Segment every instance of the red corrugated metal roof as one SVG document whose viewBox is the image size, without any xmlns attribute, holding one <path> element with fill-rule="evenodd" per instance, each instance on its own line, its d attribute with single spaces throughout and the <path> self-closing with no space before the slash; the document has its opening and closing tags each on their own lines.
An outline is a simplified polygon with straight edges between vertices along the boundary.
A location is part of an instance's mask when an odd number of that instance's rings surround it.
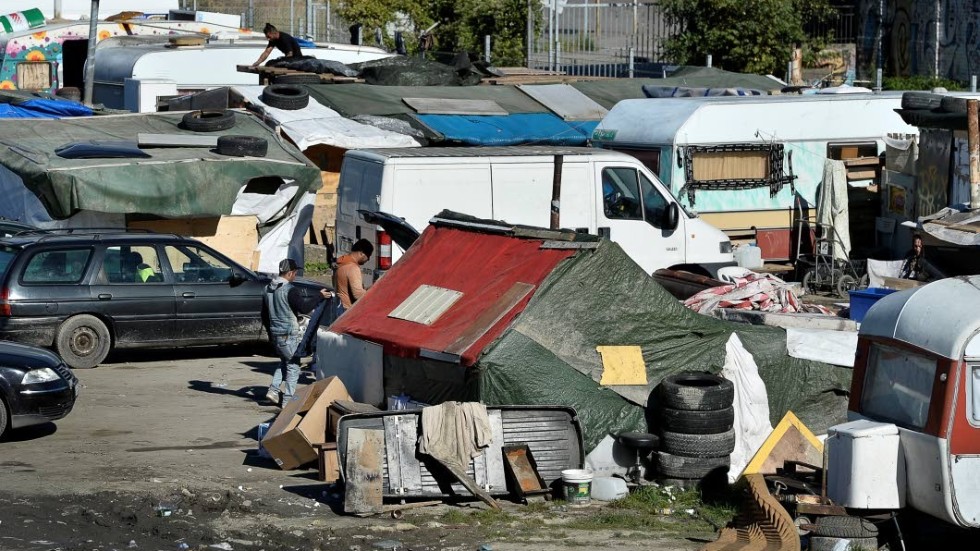
<svg viewBox="0 0 980 551">
<path fill-rule="evenodd" d="M 356 303 L 354 307 L 330 327 L 332 331 L 346 334 L 383 345 L 385 353 L 403 357 L 417 357 L 422 349 L 439 352 L 444 351 L 459 339 L 479 332 L 480 315 L 493 307 L 517 283 L 533 284 L 535 291 L 560 261 L 575 254 L 575 250 L 541 249 L 542 240 L 483 233 L 451 227 L 429 226 L 408 253 Z M 437 286 L 462 292 L 463 296 L 430 326 L 387 316 L 422 284 Z M 461 354 L 461 363 L 468 366 L 474 364 L 479 353 L 500 334 L 524 308 L 533 294 L 533 290 L 506 313 Z"/>
</svg>

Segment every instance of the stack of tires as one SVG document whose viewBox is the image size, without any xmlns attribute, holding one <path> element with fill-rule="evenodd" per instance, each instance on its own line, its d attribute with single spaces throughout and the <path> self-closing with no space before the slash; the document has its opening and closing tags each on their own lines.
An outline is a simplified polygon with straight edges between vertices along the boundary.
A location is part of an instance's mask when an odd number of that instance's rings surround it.
<svg viewBox="0 0 980 551">
<path fill-rule="evenodd" d="M 686 372 L 666 377 L 655 389 L 647 408 L 653 407 L 652 416 L 661 439 L 656 459 L 656 467 L 662 480 L 683 485 L 700 483 L 709 477 L 714 478 L 726 474 L 730 465 L 730 456 L 735 446 L 733 398 L 734 388 L 731 382 L 717 375 L 701 372 Z"/>
</svg>

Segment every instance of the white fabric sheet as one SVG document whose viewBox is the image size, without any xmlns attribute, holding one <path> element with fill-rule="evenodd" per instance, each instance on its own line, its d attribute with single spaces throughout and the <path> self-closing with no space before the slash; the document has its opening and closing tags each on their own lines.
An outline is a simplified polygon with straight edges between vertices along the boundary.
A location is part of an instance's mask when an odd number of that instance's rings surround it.
<svg viewBox="0 0 980 551">
<path fill-rule="evenodd" d="M 263 107 L 268 117 L 274 120 L 288 137 L 295 142 L 300 150 L 304 150 L 314 145 L 323 144 L 348 149 L 410 147 L 416 147 L 420 145 L 416 140 L 408 136 L 384 130 L 344 118 L 337 112 L 319 103 L 311 97 L 307 108 L 295 110 L 285 110 L 267 106 L 261 99 L 263 86 L 237 86 L 232 88 L 249 102 Z"/>
<path fill-rule="evenodd" d="M 880 288 L 884 287 L 884 277 L 899 278 L 901 270 L 904 260 L 884 261 L 869 259 L 867 261 L 867 271 L 869 278 L 869 288 Z"/>
<path fill-rule="evenodd" d="M 293 181 L 289 180 L 279 188 L 275 194 L 245 193 L 246 185 L 239 192 L 231 211 L 231 215 L 255 215 L 258 219 L 260 225 L 265 224 L 280 217 L 284 214 L 284 210 L 297 193 L 298 187 Z"/>
<path fill-rule="evenodd" d="M 839 240 L 833 240 L 834 258 L 840 260 L 847 260 L 851 247 L 849 231 L 849 219 L 847 169 L 842 161 L 825 159 L 823 178 L 818 196 L 817 213 L 818 222 L 834 229 Z"/>
<path fill-rule="evenodd" d="M 735 481 L 764 442 L 773 429 L 769 419 L 769 407 L 766 387 L 758 373 L 758 368 L 752 355 L 745 349 L 737 335 L 733 333 L 726 344 L 726 359 L 720 375 L 733 382 L 734 388 L 734 430 L 736 437 L 735 449 L 731 455 L 728 477 L 730 482 Z"/>
<path fill-rule="evenodd" d="M 854 331 L 838 331 L 834 330 L 791 328 L 786 329 L 787 338 L 786 343 L 788 353 L 791 357 L 822 362 L 845 367 L 853 367 L 858 339 L 858 333 Z"/>
<path fill-rule="evenodd" d="M 304 207 L 308 206 L 312 209 L 315 199 L 315 193 L 305 193 L 292 212 L 282 220 L 271 230 L 260 239 L 257 248 L 260 252 L 259 266 L 257 271 L 271 274 L 278 273 L 278 264 L 281 260 L 290 256 L 290 245 L 300 219 L 300 214 Z"/>
</svg>

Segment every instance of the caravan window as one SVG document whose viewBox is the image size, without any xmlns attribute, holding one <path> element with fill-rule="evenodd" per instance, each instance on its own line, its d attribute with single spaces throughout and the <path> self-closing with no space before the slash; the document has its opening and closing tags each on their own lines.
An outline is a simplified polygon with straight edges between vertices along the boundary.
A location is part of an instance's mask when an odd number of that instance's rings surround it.
<svg viewBox="0 0 980 551">
<path fill-rule="evenodd" d="M 861 401 L 861 413 L 872 419 L 892 422 L 900 426 L 913 429 L 921 429 L 926 425 L 937 365 L 936 360 L 888 346 L 872 344 Z"/>
<path fill-rule="evenodd" d="M 635 169 L 626 167 L 603 168 L 602 177 L 602 190 L 605 216 L 610 219 L 643 219 L 638 182 L 638 174 Z"/>
<path fill-rule="evenodd" d="M 17 76 L 17 87 L 22 90 L 48 90 L 51 86 L 52 82 L 52 64 L 48 62 L 22 62 L 17 64 L 16 68 Z"/>
</svg>

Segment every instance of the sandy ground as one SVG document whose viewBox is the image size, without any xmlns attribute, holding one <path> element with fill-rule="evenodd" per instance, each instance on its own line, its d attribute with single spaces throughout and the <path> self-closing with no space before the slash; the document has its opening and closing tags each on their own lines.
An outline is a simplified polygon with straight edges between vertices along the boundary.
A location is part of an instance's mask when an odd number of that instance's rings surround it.
<svg viewBox="0 0 980 551">
<path fill-rule="evenodd" d="M 0 549 L 13 551 L 142 549 L 179 550 L 218 545 L 220 549 L 347 549 L 355 551 L 383 549 L 475 549 L 484 544 L 497 551 L 566 548 L 691 550 L 713 535 L 566 529 L 561 524 L 602 511 L 600 506 L 548 515 L 535 529 L 522 529 L 513 521 L 475 526 L 444 521 L 450 510 L 468 514 L 481 508 L 478 504 L 462 503 L 407 512 L 403 519 L 344 517 L 339 490 L 316 481 L 315 470 L 281 471 L 272 462 L 256 456 L 256 425 L 274 419 L 278 409 L 259 404 L 276 361 L 255 348 L 238 347 L 176 351 L 140 351 L 110 356 L 108 363 L 95 369 L 77 371 L 82 387 L 74 412 L 56 423 L 15 431 L 0 445 Z M 522 521 L 532 517 L 522 505 L 509 504 L 506 509 Z"/>
</svg>

